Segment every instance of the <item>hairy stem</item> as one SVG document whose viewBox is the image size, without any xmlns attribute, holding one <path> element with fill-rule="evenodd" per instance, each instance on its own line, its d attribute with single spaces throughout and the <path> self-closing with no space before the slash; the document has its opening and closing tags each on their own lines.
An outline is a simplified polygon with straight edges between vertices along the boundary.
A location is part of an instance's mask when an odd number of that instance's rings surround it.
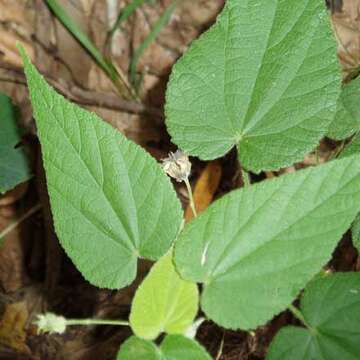
<svg viewBox="0 0 360 360">
<path fill-rule="evenodd" d="M 251 185 L 250 176 L 248 172 L 246 170 L 242 168 L 241 170 L 241 174 L 243 182 L 245 187 L 247 187 Z"/>
<path fill-rule="evenodd" d="M 67 326 L 78 325 L 105 325 L 124 326 L 129 326 L 129 322 L 128 321 L 116 320 L 96 319 L 66 319 L 66 324 Z"/>
<path fill-rule="evenodd" d="M 184 181 L 189 195 L 190 206 L 195 217 L 197 216 L 197 213 L 194 200 L 193 197 L 193 195 L 190 183 L 189 182 L 188 178 L 187 177 Z"/>
</svg>

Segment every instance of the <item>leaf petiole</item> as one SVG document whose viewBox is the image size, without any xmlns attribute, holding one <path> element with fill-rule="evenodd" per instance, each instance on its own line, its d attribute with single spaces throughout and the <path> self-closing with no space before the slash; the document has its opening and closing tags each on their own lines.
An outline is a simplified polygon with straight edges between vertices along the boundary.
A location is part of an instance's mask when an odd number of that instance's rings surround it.
<svg viewBox="0 0 360 360">
<path fill-rule="evenodd" d="M 97 319 L 93 319 L 89 318 L 91 319 L 66 319 L 66 324 L 67 326 L 80 325 L 103 325 L 122 326 L 129 326 L 129 321 L 117 320 Z"/>
<path fill-rule="evenodd" d="M 197 217 L 197 213 L 194 200 L 193 197 L 193 195 L 190 183 L 188 178 L 184 179 L 184 180 L 189 196 L 190 206 L 194 215 L 194 217 Z"/>
<path fill-rule="evenodd" d="M 251 185 L 251 182 L 249 173 L 243 168 L 241 170 L 241 174 L 244 186 L 245 187 L 247 187 Z"/>
<path fill-rule="evenodd" d="M 304 317 L 302 313 L 298 308 L 291 304 L 288 307 L 288 308 L 295 318 L 296 317 L 312 334 L 316 335 L 317 334 L 317 330 L 311 326 L 309 324 Z"/>
</svg>

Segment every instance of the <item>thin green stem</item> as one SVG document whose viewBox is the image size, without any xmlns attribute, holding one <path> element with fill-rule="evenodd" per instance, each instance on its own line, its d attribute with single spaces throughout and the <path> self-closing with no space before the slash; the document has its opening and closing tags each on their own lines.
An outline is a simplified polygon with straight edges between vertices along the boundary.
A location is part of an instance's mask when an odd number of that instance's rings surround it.
<svg viewBox="0 0 360 360">
<path fill-rule="evenodd" d="M 157 37 L 162 29 L 167 25 L 170 20 L 171 16 L 176 8 L 179 0 L 173 0 L 168 6 L 160 17 L 154 25 L 152 29 L 141 44 L 135 51 L 130 63 L 129 70 L 131 80 L 133 84 L 136 82 L 136 75 L 137 65 L 140 59 L 144 52 Z"/>
<path fill-rule="evenodd" d="M 195 217 L 197 217 L 197 213 L 194 200 L 193 197 L 193 195 L 190 183 L 187 177 L 184 181 L 189 195 L 190 206 Z"/>
<path fill-rule="evenodd" d="M 318 146 L 315 150 L 316 163 L 317 165 L 320 164 L 320 150 Z"/>
<path fill-rule="evenodd" d="M 80 325 L 104 325 L 123 326 L 129 326 L 129 322 L 128 321 L 116 320 L 96 319 L 66 319 L 66 324 L 67 326 Z"/>
<path fill-rule="evenodd" d="M 295 317 L 300 321 L 301 321 L 306 328 L 312 333 L 315 334 L 317 333 L 316 329 L 309 325 L 305 319 L 302 313 L 298 308 L 291 304 L 288 308 L 294 316 Z"/>
<path fill-rule="evenodd" d="M 135 12 L 137 8 L 144 4 L 144 3 L 150 1 L 148 0 L 133 0 L 133 1 L 122 9 L 117 18 L 108 35 L 108 40 L 112 37 L 121 24 L 122 23 Z"/>
<path fill-rule="evenodd" d="M 328 161 L 335 159 L 338 157 L 344 148 L 345 146 L 345 140 L 343 140 L 339 145 L 333 152 L 329 158 Z"/>
<path fill-rule="evenodd" d="M 250 186 L 251 184 L 250 176 L 248 172 L 243 168 L 241 170 L 241 174 L 244 185 L 246 187 Z"/>
</svg>

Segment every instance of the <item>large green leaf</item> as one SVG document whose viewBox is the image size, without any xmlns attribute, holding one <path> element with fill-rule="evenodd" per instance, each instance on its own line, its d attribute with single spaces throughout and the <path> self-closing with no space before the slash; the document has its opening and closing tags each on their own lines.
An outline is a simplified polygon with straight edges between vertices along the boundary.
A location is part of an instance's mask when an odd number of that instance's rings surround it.
<svg viewBox="0 0 360 360">
<path fill-rule="evenodd" d="M 168 335 L 163 341 L 159 349 L 152 342 L 138 338 L 133 336 L 126 341 L 121 347 L 116 360 L 211 360 L 211 358 L 203 347 L 193 340 L 180 335 Z"/>
<path fill-rule="evenodd" d="M 322 360 L 358 360 L 360 353 L 360 273 L 339 273 L 328 277 L 318 279 L 309 284 L 304 294 L 301 305 L 303 315 L 310 328 L 285 327 L 277 334 L 271 345 L 266 360 L 307 360 L 311 359 Z"/>
<path fill-rule="evenodd" d="M 181 206 L 171 183 L 155 160 L 140 147 L 129 141 L 120 133 L 95 115 L 67 101 L 50 87 L 37 71 L 23 51 L 22 51 L 29 88 L 43 154 L 43 158 L 56 231 L 65 250 L 86 279 L 95 285 L 114 289 L 123 287 L 131 282 L 136 276 L 137 262 L 138 257 L 156 260 L 167 252 L 175 238 L 182 220 Z"/>
<path fill-rule="evenodd" d="M 331 138 L 339 140 L 345 139 L 355 133 L 355 132 L 360 130 L 360 77 L 359 77 L 344 86 L 341 92 L 341 94 L 338 100 L 337 109 L 335 117 L 329 128 L 327 135 Z"/>
<path fill-rule="evenodd" d="M 138 289 L 132 302 L 132 307 L 130 317 L 130 324 L 135 334 L 139 337 L 146 339 L 155 339 L 161 332 L 165 332 L 169 334 L 184 334 L 193 322 L 198 310 L 198 290 L 196 284 L 181 279 L 175 270 L 172 260 L 172 254 L 170 253 L 159 260 L 153 267 L 148 275 Z"/>
<path fill-rule="evenodd" d="M 302 159 L 307 152 L 311 151 L 326 132 L 329 124 L 333 119 L 340 90 L 340 74 L 336 52 L 336 46 L 323 0 L 274 0 L 270 1 L 256 0 L 228 0 L 216 24 L 198 40 L 174 67 L 167 92 L 166 113 L 166 123 L 174 143 L 188 153 L 204 159 L 212 159 L 222 156 L 237 144 L 241 163 L 247 168 L 256 172 L 266 169 L 276 169 Z"/>
<path fill-rule="evenodd" d="M 21 148 L 14 148 L 21 141 L 16 124 L 16 112 L 10 98 L 3 94 L 0 94 L 0 193 L 4 193 L 13 188 L 20 183 L 30 179 L 30 173 L 26 156 Z"/>
<path fill-rule="evenodd" d="M 360 208 L 360 156 L 337 160 L 324 165 L 300 171 L 232 192 L 214 203 L 204 212 L 186 226 L 175 245 L 175 264 L 181 276 L 185 279 L 204 283 L 201 305 L 207 316 L 226 328 L 251 329 L 263 324 L 288 306 L 306 284 L 330 258 L 332 252 L 341 236 L 349 227 Z"/>
<path fill-rule="evenodd" d="M 339 158 L 342 158 L 358 154 L 359 156 L 360 152 L 360 133 L 357 133 L 353 138 L 351 141 L 344 149 L 340 154 Z M 351 228 L 352 238 L 353 243 L 357 248 L 360 253 L 360 214 L 358 214 L 353 223 Z"/>
</svg>

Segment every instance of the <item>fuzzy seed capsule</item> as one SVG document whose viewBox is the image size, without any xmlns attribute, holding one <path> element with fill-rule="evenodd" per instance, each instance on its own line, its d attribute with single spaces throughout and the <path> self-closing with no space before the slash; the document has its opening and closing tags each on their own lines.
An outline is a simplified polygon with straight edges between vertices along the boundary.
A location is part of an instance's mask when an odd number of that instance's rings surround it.
<svg viewBox="0 0 360 360">
<path fill-rule="evenodd" d="M 178 150 L 174 153 L 170 152 L 168 158 L 162 159 L 163 163 L 162 166 L 165 172 L 170 176 L 175 179 L 179 182 L 185 181 L 189 177 L 191 170 L 191 163 L 187 155 L 180 150 Z"/>
</svg>

